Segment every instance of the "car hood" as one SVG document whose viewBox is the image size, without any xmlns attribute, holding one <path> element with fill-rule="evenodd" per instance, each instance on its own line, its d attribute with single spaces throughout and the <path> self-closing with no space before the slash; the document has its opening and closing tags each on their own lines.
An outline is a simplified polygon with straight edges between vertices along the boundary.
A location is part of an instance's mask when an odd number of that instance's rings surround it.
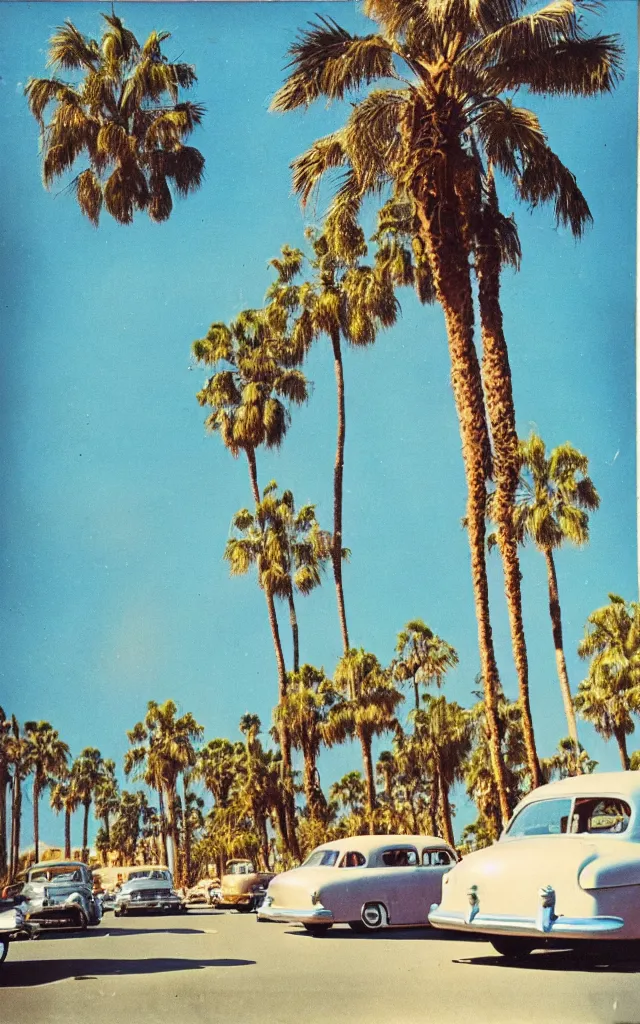
<svg viewBox="0 0 640 1024">
<path fill-rule="evenodd" d="M 500 841 L 492 846 L 467 856 L 445 876 L 441 906 L 443 910 L 467 911 L 469 904 L 468 893 L 471 886 L 476 886 L 482 913 L 512 913 L 534 917 L 540 904 L 539 890 L 544 887 L 552 886 L 560 899 L 570 893 L 575 893 L 580 890 L 578 879 L 582 870 L 598 857 L 599 849 L 590 837 L 564 835 L 526 838 Z"/>
</svg>

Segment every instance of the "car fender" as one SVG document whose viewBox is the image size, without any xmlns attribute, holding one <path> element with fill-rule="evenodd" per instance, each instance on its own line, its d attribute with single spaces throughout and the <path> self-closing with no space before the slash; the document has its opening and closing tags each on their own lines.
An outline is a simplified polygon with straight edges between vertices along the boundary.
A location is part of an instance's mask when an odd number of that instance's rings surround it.
<svg viewBox="0 0 640 1024">
<path fill-rule="evenodd" d="M 640 852 L 634 843 L 635 849 L 626 848 L 615 852 L 597 856 L 588 862 L 581 870 L 578 880 L 582 889 L 589 890 L 640 885 Z"/>
</svg>

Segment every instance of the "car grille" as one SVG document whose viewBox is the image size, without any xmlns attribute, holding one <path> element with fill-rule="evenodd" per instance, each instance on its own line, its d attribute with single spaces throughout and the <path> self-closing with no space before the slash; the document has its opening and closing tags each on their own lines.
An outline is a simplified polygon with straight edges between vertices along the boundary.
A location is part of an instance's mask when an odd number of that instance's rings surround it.
<svg viewBox="0 0 640 1024">
<path fill-rule="evenodd" d="M 174 898 L 167 889 L 148 889 L 132 893 L 131 898 L 132 902 L 139 900 L 144 901 L 160 901 Z"/>
</svg>

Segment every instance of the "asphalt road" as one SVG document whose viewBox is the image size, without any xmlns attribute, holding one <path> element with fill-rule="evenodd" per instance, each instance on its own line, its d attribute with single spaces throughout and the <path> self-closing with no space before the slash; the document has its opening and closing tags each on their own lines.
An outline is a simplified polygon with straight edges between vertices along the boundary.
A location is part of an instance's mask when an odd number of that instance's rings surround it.
<svg viewBox="0 0 640 1024">
<path fill-rule="evenodd" d="M 536 953 L 516 967 L 494 953 L 488 942 L 464 940 L 428 929 L 393 931 L 361 936 L 338 926 L 323 937 L 311 937 L 299 927 L 257 922 L 255 916 L 193 908 L 186 916 L 116 918 L 107 912 L 101 926 L 82 933 L 52 933 L 35 941 L 14 943 L 0 972 L 0 1024 L 210 1024 L 217 1021 L 238 1024 L 417 1024 L 525 1024 L 529 1022 L 574 1024 L 640 1024 L 640 959 L 625 964 L 587 963 L 584 958 L 558 952 Z"/>
</svg>

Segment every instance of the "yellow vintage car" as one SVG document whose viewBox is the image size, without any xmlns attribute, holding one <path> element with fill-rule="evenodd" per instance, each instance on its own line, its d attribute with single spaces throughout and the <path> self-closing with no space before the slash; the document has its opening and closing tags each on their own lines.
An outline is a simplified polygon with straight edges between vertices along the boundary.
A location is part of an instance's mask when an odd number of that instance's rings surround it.
<svg viewBox="0 0 640 1024">
<path fill-rule="evenodd" d="M 212 902 L 214 906 L 225 908 L 233 908 L 242 913 L 248 913 L 258 908 L 265 897 L 268 884 L 274 876 L 274 872 L 263 872 L 257 871 L 253 863 L 247 859 L 233 859 L 228 861 L 218 890 L 214 892 Z"/>
</svg>

